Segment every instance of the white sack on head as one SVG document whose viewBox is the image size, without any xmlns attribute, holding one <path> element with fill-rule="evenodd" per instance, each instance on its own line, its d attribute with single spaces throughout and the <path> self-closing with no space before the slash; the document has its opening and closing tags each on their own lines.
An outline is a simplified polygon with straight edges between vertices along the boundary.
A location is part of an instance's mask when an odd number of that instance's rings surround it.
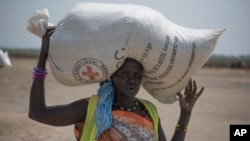
<svg viewBox="0 0 250 141">
<path fill-rule="evenodd" d="M 52 71 L 56 79 L 61 83 L 65 85 L 74 86 L 98 82 L 108 79 L 122 64 L 125 58 L 132 58 L 141 62 L 145 70 L 142 85 L 149 93 L 159 101 L 163 103 L 173 103 L 176 99 L 175 94 L 185 87 L 189 80 L 204 64 L 212 52 L 216 44 L 217 40 L 224 30 L 191 29 L 177 25 L 171 22 L 158 12 L 150 8 L 138 5 L 122 4 L 81 3 L 74 6 L 62 19 L 57 25 L 57 29 L 52 36 L 50 43 L 50 47 L 49 58 Z"/>
</svg>

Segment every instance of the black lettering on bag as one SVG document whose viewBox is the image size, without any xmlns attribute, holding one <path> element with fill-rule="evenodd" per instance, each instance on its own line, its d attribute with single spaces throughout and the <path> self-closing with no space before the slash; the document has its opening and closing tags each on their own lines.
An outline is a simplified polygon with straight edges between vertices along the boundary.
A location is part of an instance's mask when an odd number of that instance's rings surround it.
<svg viewBox="0 0 250 141">
<path fill-rule="evenodd" d="M 150 74 L 155 73 L 156 73 L 156 71 L 160 69 L 160 68 L 164 62 L 167 54 L 168 48 L 170 38 L 167 34 L 166 36 L 166 40 L 163 49 L 162 47 L 161 55 L 160 53 L 159 57 L 157 61 L 157 64 L 154 66 L 153 66 L 151 70 L 145 71 L 145 72 Z"/>
</svg>

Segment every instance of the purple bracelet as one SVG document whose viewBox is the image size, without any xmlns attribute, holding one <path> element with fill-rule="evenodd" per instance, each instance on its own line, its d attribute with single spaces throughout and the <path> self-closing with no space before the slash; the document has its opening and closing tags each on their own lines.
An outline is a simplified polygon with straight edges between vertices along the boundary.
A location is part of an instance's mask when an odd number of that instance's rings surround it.
<svg viewBox="0 0 250 141">
<path fill-rule="evenodd" d="M 47 69 L 43 68 L 41 68 L 35 67 L 33 70 L 33 76 L 32 77 L 33 79 L 38 78 L 45 79 L 47 75 Z"/>
</svg>

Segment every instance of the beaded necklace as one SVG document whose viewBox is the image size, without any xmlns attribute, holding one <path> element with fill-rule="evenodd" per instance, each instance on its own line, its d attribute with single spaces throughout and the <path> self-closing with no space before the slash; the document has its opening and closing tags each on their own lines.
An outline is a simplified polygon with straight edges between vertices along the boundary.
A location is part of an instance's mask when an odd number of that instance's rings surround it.
<svg viewBox="0 0 250 141">
<path fill-rule="evenodd" d="M 132 108 L 126 108 L 121 106 L 116 103 L 118 102 L 114 102 L 114 106 L 121 110 L 129 111 L 133 111 L 137 109 L 138 103 L 138 102 L 135 98 L 134 103 L 134 104 Z"/>
</svg>

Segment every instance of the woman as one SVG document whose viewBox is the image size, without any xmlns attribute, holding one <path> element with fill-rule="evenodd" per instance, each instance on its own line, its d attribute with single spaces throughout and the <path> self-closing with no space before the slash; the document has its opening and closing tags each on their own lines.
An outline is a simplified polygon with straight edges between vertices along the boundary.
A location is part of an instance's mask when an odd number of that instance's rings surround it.
<svg viewBox="0 0 250 141">
<path fill-rule="evenodd" d="M 136 96 L 139 90 L 142 79 L 143 68 L 140 63 L 133 59 L 126 59 L 124 63 L 119 70 L 118 70 L 111 76 L 110 80 L 103 84 L 98 91 L 98 96 L 94 96 L 88 99 L 82 99 L 71 103 L 67 105 L 55 106 L 47 107 L 45 101 L 44 78 L 46 77 L 47 73 L 45 68 L 48 55 L 50 37 L 56 29 L 52 28 L 47 30 L 43 36 L 41 49 L 37 66 L 34 70 L 33 75 L 33 83 L 31 89 L 30 96 L 29 117 L 34 120 L 50 125 L 57 126 L 62 126 L 76 124 L 75 133 L 77 140 L 96 140 L 100 141 L 113 140 L 144 140 L 148 141 L 153 140 L 165 141 L 166 138 L 159 119 L 156 109 L 153 104 L 148 101 L 136 98 Z M 178 93 L 181 112 L 172 141 L 182 141 L 184 140 L 192 109 L 196 101 L 203 91 L 203 87 L 197 94 L 196 82 L 190 80 L 190 81 L 183 95 Z M 81 130 L 83 127 L 83 134 Z"/>
</svg>

